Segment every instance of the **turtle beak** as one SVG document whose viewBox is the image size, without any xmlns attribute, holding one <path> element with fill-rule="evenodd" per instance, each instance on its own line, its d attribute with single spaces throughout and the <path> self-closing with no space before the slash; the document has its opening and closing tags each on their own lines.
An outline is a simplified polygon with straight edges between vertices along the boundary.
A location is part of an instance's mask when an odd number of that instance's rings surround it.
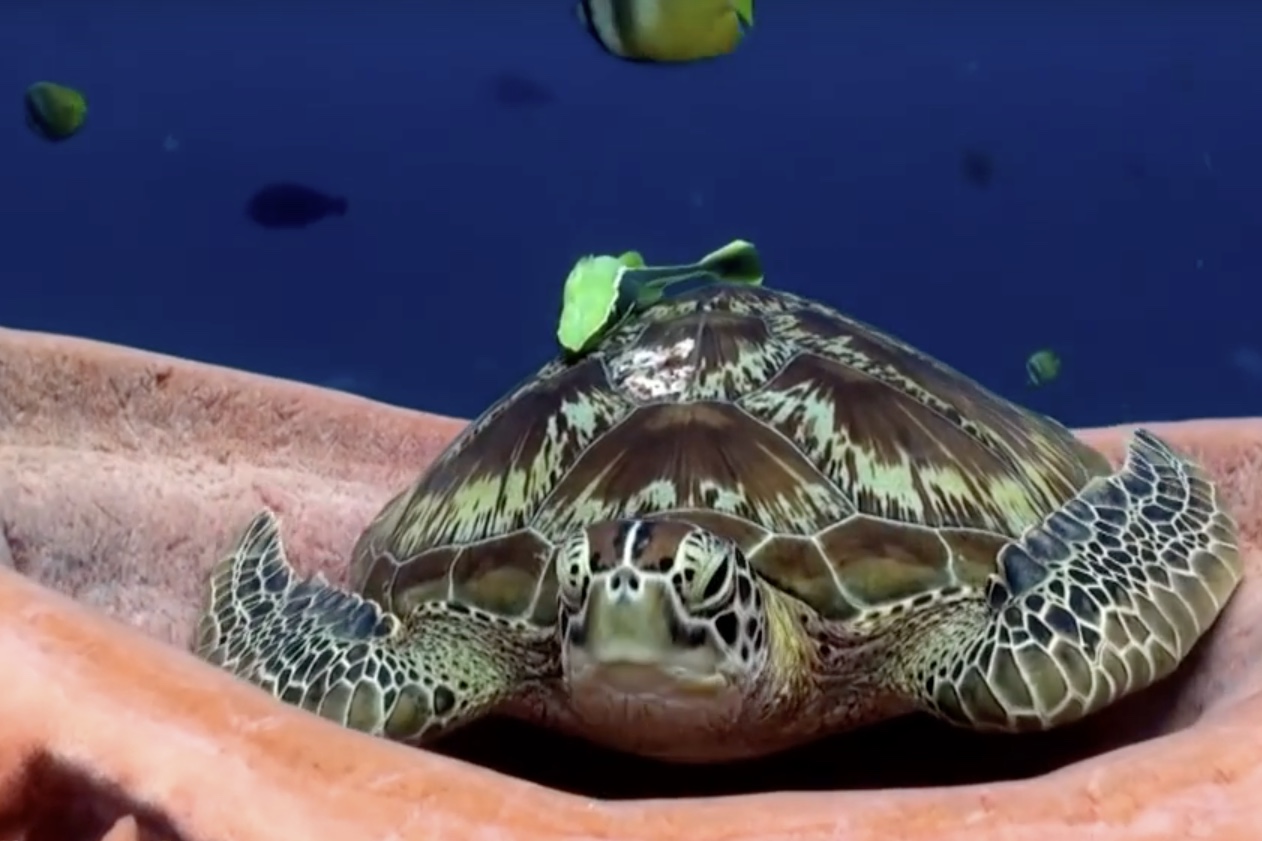
<svg viewBox="0 0 1262 841">
<path fill-rule="evenodd" d="M 698 683 L 697 690 L 708 689 L 716 675 L 721 656 L 705 626 L 691 626 L 683 621 L 673 590 L 665 579 L 648 576 L 628 567 L 622 567 L 594 580 L 581 619 L 570 624 L 569 637 L 574 662 L 601 673 L 605 681 L 614 685 L 627 684 L 626 691 L 644 690 L 647 683 L 658 683 L 664 679 L 677 685 Z"/>
<path fill-rule="evenodd" d="M 659 661 L 662 655 L 673 647 L 670 620 L 672 613 L 668 594 L 664 593 L 660 581 L 647 582 L 633 569 L 621 568 L 593 583 L 582 622 L 586 632 L 586 649 L 593 661 L 604 663 L 648 664 Z"/>
</svg>

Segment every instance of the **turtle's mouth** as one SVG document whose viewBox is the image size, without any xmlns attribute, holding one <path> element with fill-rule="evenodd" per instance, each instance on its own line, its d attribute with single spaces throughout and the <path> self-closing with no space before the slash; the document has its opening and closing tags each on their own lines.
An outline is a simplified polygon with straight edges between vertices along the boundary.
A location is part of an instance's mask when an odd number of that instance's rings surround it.
<svg viewBox="0 0 1262 841">
<path fill-rule="evenodd" d="M 630 660 L 593 660 L 584 656 L 583 652 L 574 652 L 571 657 L 570 677 L 573 684 L 634 697 L 644 696 L 666 700 L 673 696 L 698 697 L 713 696 L 721 693 L 730 686 L 729 680 L 711 664 L 677 662 L 672 658 L 659 658 L 651 662 L 638 662 Z"/>
</svg>

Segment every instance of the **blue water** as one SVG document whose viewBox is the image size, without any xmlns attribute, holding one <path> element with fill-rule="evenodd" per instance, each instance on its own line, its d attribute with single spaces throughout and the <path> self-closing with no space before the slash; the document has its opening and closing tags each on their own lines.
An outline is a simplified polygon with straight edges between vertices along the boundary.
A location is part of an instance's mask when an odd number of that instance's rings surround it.
<svg viewBox="0 0 1262 841">
<path fill-rule="evenodd" d="M 525 3 L 278 3 L 128 2 L 21 2 L 0 10 L 0 86 L 12 103 L 0 130 L 5 245 L 0 280 L 0 324 L 91 337 L 352 390 L 391 402 L 469 417 L 550 356 L 560 284 L 577 255 L 637 248 L 655 262 L 688 261 L 737 236 L 756 241 L 768 267 L 768 283 L 815 297 L 896 333 L 999 391 L 1078 426 L 1151 419 L 1262 414 L 1262 339 L 1259 329 L 1262 15 L 1244 3 L 1006 3 L 923 3 L 762 0 L 755 33 L 735 55 L 711 64 L 666 68 L 626 65 L 601 54 L 578 29 L 567 0 Z M 253 191 L 276 180 L 297 180 L 349 198 L 350 214 L 297 231 L 261 230 L 242 214 Z M 55 147 L 35 139 L 22 124 L 21 92 L 38 78 L 78 86 L 90 97 L 90 124 L 80 136 Z M 1038 391 L 1024 384 L 1024 358 L 1045 345 L 1064 357 L 1061 379 Z M 994 156 L 995 183 L 982 190 L 960 177 L 960 152 L 975 146 Z M 495 78 L 527 78 L 549 94 L 542 101 L 507 105 L 494 95 Z"/>
</svg>

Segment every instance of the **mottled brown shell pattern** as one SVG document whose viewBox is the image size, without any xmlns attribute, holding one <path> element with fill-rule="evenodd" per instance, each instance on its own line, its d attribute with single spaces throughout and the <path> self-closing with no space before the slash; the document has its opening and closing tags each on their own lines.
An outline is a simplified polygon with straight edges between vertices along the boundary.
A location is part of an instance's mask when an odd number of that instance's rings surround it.
<svg viewBox="0 0 1262 841">
<path fill-rule="evenodd" d="M 807 299 L 768 288 L 711 285 L 667 300 L 613 331 L 593 353 L 574 363 L 554 360 L 475 420 L 413 486 L 391 501 L 356 544 L 351 584 L 399 613 L 424 600 L 453 599 L 546 625 L 556 616 L 556 576 L 548 564 L 553 547 L 571 530 L 602 520 L 630 516 L 679 516 L 737 540 L 760 575 L 831 618 L 846 619 L 869 607 L 957 583 L 980 584 L 994 568 L 997 548 L 1070 498 L 1092 476 L 1107 472 L 1107 462 L 1056 422 L 1013 405 L 943 364 L 880 331 Z"/>
</svg>

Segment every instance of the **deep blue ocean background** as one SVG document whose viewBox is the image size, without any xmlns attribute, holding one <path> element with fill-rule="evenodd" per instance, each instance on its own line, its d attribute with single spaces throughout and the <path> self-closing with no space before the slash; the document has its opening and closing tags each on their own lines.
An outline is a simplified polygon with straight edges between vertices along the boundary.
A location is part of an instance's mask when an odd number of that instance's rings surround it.
<svg viewBox="0 0 1262 841">
<path fill-rule="evenodd" d="M 576 25 L 569 0 L 523 3 L 265 3 L 13 2 L 0 11 L 0 86 L 12 103 L 0 128 L 4 211 L 0 325 L 95 338 L 356 391 L 384 401 L 469 417 L 551 356 L 560 285 L 578 255 L 639 249 L 653 262 L 687 262 L 737 236 L 757 242 L 768 269 L 767 283 L 815 297 L 898 334 L 1002 393 L 1078 426 L 1158 419 L 1262 414 L 1262 348 L 1258 320 L 1262 186 L 1262 12 L 1245 3 L 865 3 L 761 0 L 754 33 L 732 57 L 687 67 L 634 66 L 604 56 Z M 244 216 L 243 205 L 261 185 L 293 179 L 348 198 L 350 213 L 298 231 L 262 230 Z M 89 124 L 78 138 L 50 146 L 23 126 L 22 90 L 41 78 L 81 88 L 90 100 Z M 1061 378 L 1040 390 L 1025 385 L 1024 360 L 1039 347 L 1053 347 L 1065 360 Z M 965 150 L 982 151 L 994 161 L 994 183 L 983 189 L 960 175 Z"/>
</svg>

